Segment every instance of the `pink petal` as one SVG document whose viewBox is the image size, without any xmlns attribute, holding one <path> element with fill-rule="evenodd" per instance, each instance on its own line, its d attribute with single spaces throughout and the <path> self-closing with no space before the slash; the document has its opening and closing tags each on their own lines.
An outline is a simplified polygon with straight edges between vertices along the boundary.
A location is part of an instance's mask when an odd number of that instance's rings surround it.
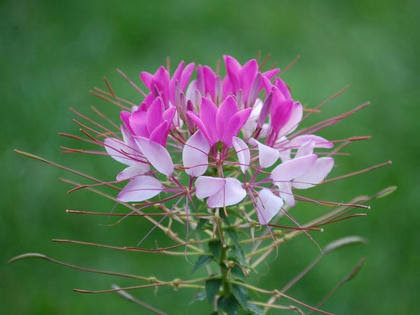
<svg viewBox="0 0 420 315">
<path fill-rule="evenodd" d="M 292 139 L 287 145 L 287 146 L 291 148 L 296 148 L 309 141 L 311 141 L 314 143 L 314 147 L 317 148 L 331 148 L 333 147 L 333 143 L 321 137 L 314 135 L 302 135 Z"/>
<path fill-rule="evenodd" d="M 182 91 L 186 91 L 185 90 L 189 81 L 194 70 L 195 64 L 193 63 L 189 63 L 185 68 L 181 76 L 179 84 Z"/>
<path fill-rule="evenodd" d="M 163 107 L 163 103 L 161 97 L 157 97 L 153 102 L 149 108 L 147 112 L 146 121 L 147 119 L 147 128 L 150 135 L 156 127 L 162 122 Z"/>
<path fill-rule="evenodd" d="M 126 168 L 122 171 L 116 176 L 117 181 L 123 181 L 137 176 L 142 175 L 146 173 L 150 170 L 150 166 L 148 164 L 144 163 L 137 163 L 136 165 L 130 166 Z"/>
<path fill-rule="evenodd" d="M 282 182 L 287 182 L 304 174 L 315 164 L 317 158 L 318 157 L 314 154 L 302 157 L 293 159 L 280 164 L 274 168 L 272 172 L 271 177 L 275 184 Z"/>
<path fill-rule="evenodd" d="M 290 117 L 286 124 L 281 128 L 279 132 L 279 136 L 287 135 L 288 134 L 292 132 L 297 128 L 299 124 L 302 119 L 303 113 L 303 108 L 300 102 L 295 102 L 292 106 Z"/>
<path fill-rule="evenodd" d="M 187 112 L 187 117 L 194 123 L 206 138 L 209 144 L 212 145 L 213 145 L 213 141 L 208 134 L 206 127 L 202 121 L 194 112 L 190 111 Z"/>
<path fill-rule="evenodd" d="M 262 168 L 267 168 L 271 166 L 278 160 L 279 156 L 279 151 L 269 146 L 265 145 L 254 139 L 252 139 L 252 143 L 253 141 L 257 146 L 258 144 L 259 158 L 259 163 Z"/>
<path fill-rule="evenodd" d="M 169 123 L 166 121 L 162 121 L 161 124 L 156 127 L 150 135 L 149 139 L 154 142 L 158 143 L 163 146 L 166 146 L 166 143 L 169 131 Z"/>
<path fill-rule="evenodd" d="M 271 80 L 274 77 L 279 73 L 280 69 L 279 68 L 275 68 L 270 70 L 269 70 L 263 73 L 264 76 Z"/>
<path fill-rule="evenodd" d="M 234 91 L 236 92 L 236 91 L 239 87 L 239 74 L 242 67 L 236 59 L 230 56 L 226 55 L 223 56 L 223 57 L 225 64 L 227 76 L 228 77 Z"/>
<path fill-rule="evenodd" d="M 205 85 L 205 96 L 211 95 L 209 96 L 213 99 L 215 99 L 215 93 L 216 79 L 216 75 L 211 68 L 207 66 L 203 66 L 203 77 Z"/>
<path fill-rule="evenodd" d="M 137 164 L 140 157 L 138 152 L 135 151 L 122 141 L 118 139 L 114 138 L 106 138 L 104 141 L 104 145 L 105 149 L 110 157 L 119 162 L 128 166 Z"/>
<path fill-rule="evenodd" d="M 139 136 L 148 137 L 149 133 L 148 129 L 147 128 L 147 112 L 140 108 L 139 109 L 132 113 L 129 118 L 129 124 L 134 134 L 135 135 Z"/>
<path fill-rule="evenodd" d="M 252 59 L 247 62 L 242 68 L 239 75 L 241 87 L 244 94 L 244 99 L 246 100 L 248 99 L 249 91 L 254 80 L 258 72 L 258 64 L 256 60 Z"/>
<path fill-rule="evenodd" d="M 195 182 L 196 194 L 197 198 L 203 199 L 215 194 L 223 188 L 225 184 L 225 179 L 223 178 L 214 177 L 206 176 L 199 176 Z"/>
<path fill-rule="evenodd" d="M 238 112 L 234 115 L 231 118 L 227 124 L 224 131 L 222 141 L 230 148 L 232 145 L 232 138 L 237 135 L 239 131 L 249 118 L 252 109 L 251 108 L 247 108 Z"/>
<path fill-rule="evenodd" d="M 185 172 L 191 176 L 197 177 L 203 175 L 207 169 L 208 165 L 208 154 L 210 147 L 207 141 L 200 131 L 196 131 L 187 141 L 183 149 L 182 158 L 183 156 L 183 164 L 186 169 Z"/>
<path fill-rule="evenodd" d="M 334 164 L 334 159 L 330 157 L 322 157 L 317 160 L 314 166 L 303 175 L 296 178 L 293 182 L 293 187 L 300 189 L 304 189 L 312 187 L 317 184 L 321 183 L 329 173 L 332 169 Z"/>
<path fill-rule="evenodd" d="M 271 106 L 271 124 L 273 131 L 277 133 L 284 127 L 291 117 L 293 105 L 293 101 L 285 101 L 281 100 L 281 97 L 279 92 L 273 88 L 274 93 L 273 94 Z"/>
<path fill-rule="evenodd" d="M 153 177 L 149 176 L 137 176 L 132 179 L 121 191 L 118 196 L 118 200 L 124 202 L 135 202 L 133 201 L 140 202 L 149 199 L 159 194 L 163 189 L 163 187 L 159 180 Z"/>
<path fill-rule="evenodd" d="M 217 131 L 214 125 L 215 125 L 216 119 L 216 114 L 218 109 L 214 103 L 210 100 L 207 98 L 203 97 L 201 101 L 200 112 L 200 118 L 206 128 L 206 131 L 208 136 L 211 140 L 211 145 L 217 142 L 218 138 L 217 135 Z"/>
<path fill-rule="evenodd" d="M 216 127 L 219 140 L 220 139 L 222 139 L 224 134 L 224 130 L 227 122 L 229 121 L 232 116 L 238 112 L 238 107 L 236 103 L 236 102 L 232 96 L 228 96 L 222 103 L 219 108 L 216 115 Z"/>
<path fill-rule="evenodd" d="M 240 163 L 240 167 L 242 172 L 245 173 L 250 163 L 250 151 L 246 143 L 241 139 L 237 137 L 233 137 L 232 143 L 237 154 L 239 163 Z"/>
<path fill-rule="evenodd" d="M 256 200 L 256 204 L 257 208 L 256 210 L 259 222 L 263 225 L 267 225 L 271 220 L 280 210 L 283 205 L 283 200 L 279 197 L 274 194 L 271 190 L 264 188 L 258 193 L 258 196 Z"/>
<path fill-rule="evenodd" d="M 279 90 L 283 96 L 285 100 L 290 100 L 292 99 L 291 95 L 290 90 L 286 83 L 279 77 L 280 78 L 276 78 L 274 84 Z"/>
<path fill-rule="evenodd" d="M 153 79 L 153 75 L 147 72 L 141 72 L 140 75 L 140 77 L 146 87 L 150 90 L 152 89 Z"/>
<path fill-rule="evenodd" d="M 174 119 L 174 117 L 176 113 L 176 107 L 172 106 L 169 108 L 163 113 L 162 118 L 168 122 L 170 127 Z"/>
<path fill-rule="evenodd" d="M 236 204 L 243 200 L 246 196 L 246 190 L 242 186 L 241 182 L 235 178 L 224 178 L 225 183 L 223 188 L 216 193 L 212 195 L 208 198 L 207 203 L 208 207 L 213 208 L 229 206 Z"/>
<path fill-rule="evenodd" d="M 174 167 L 172 160 L 168 151 L 160 144 L 143 137 L 138 137 L 135 139 L 142 152 L 149 162 L 161 173 L 169 176 L 173 173 Z"/>
<path fill-rule="evenodd" d="M 276 183 L 276 185 L 278 188 L 279 193 L 281 197 L 289 207 L 291 207 L 295 206 L 295 201 L 294 196 L 292 192 L 292 186 L 291 182 L 278 182 L 280 183 Z"/>
</svg>

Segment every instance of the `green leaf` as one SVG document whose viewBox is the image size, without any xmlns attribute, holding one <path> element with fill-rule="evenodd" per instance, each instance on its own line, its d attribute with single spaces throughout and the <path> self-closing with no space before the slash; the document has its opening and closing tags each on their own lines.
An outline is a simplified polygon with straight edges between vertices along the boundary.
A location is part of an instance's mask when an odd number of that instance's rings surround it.
<svg viewBox="0 0 420 315">
<path fill-rule="evenodd" d="M 194 298 L 191 303 L 191 304 L 198 301 L 203 301 L 205 300 L 207 295 L 206 296 L 206 292 L 205 290 L 201 290 L 195 294 Z"/>
<path fill-rule="evenodd" d="M 245 276 L 241 268 L 236 264 L 235 265 L 231 270 L 232 275 L 236 278 L 243 279 L 245 279 Z"/>
<path fill-rule="evenodd" d="M 264 313 L 263 309 L 259 307 L 256 305 L 252 304 L 248 304 L 248 311 L 252 314 L 261 315 L 265 314 Z"/>
<path fill-rule="evenodd" d="M 193 273 L 197 270 L 202 266 L 206 265 L 207 264 L 212 260 L 212 256 L 206 255 L 200 255 L 198 259 L 193 268 L 192 273 Z"/>
<path fill-rule="evenodd" d="M 238 314 L 239 308 L 239 306 L 237 300 L 233 297 L 235 296 L 231 295 L 227 297 L 221 297 L 218 301 L 218 306 L 219 314 L 221 314 L 220 311 L 221 310 L 225 312 L 229 315 L 234 315 Z"/>
<path fill-rule="evenodd" d="M 226 229 L 227 234 L 231 240 L 233 244 L 233 249 L 232 254 L 238 261 L 241 265 L 246 266 L 247 264 L 245 260 L 245 257 L 239 242 L 237 234 L 235 230 L 231 228 L 227 228 L 229 229 Z"/>
<path fill-rule="evenodd" d="M 220 241 L 218 240 L 211 240 L 210 242 L 209 240 L 208 246 L 210 251 L 213 255 L 216 260 L 220 260 L 222 249 L 222 245 Z"/>
<path fill-rule="evenodd" d="M 246 288 L 242 286 L 238 285 L 232 285 L 232 293 L 236 299 L 243 309 L 247 309 L 248 307 L 248 292 Z"/>
<path fill-rule="evenodd" d="M 215 296 L 219 289 L 222 283 L 222 280 L 220 279 L 210 279 L 206 281 L 205 286 L 206 293 L 209 304 L 212 304 Z"/>
<path fill-rule="evenodd" d="M 201 220 L 200 218 L 197 224 L 196 229 L 197 230 L 199 230 L 208 223 L 208 220 L 206 219 L 201 218 Z"/>
</svg>

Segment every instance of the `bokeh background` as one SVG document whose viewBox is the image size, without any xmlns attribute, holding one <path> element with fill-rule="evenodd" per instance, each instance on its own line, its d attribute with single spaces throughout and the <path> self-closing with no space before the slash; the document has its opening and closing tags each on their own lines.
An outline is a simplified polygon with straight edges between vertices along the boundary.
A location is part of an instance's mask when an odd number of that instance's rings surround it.
<svg viewBox="0 0 420 315">
<path fill-rule="evenodd" d="M 419 307 L 418 299 L 420 272 L 419 237 L 419 123 L 419 1 L 165 1 L 20 1 L 1 1 L 0 8 L 1 129 L 0 138 L 1 191 L 0 206 L 0 314 L 148 314 L 148 312 L 114 294 L 84 295 L 73 293 L 72 288 L 108 289 L 111 284 L 130 285 L 131 281 L 79 272 L 41 261 L 24 261 L 7 266 L 9 257 L 26 252 L 38 252 L 79 265 L 157 276 L 164 279 L 191 277 L 192 262 L 184 259 L 54 244 L 52 238 L 67 238 L 123 245 L 134 245 L 150 226 L 134 219 L 112 227 L 113 220 L 102 217 L 71 216 L 65 213 L 66 208 L 108 210 L 114 205 L 82 190 L 69 196 L 65 192 L 69 187 L 57 181 L 59 177 L 74 178 L 57 169 L 16 155 L 12 150 L 19 148 L 110 180 L 121 166 L 106 158 L 59 154 L 59 146 L 76 144 L 57 135 L 61 131 L 78 133 L 69 106 L 87 113 L 91 104 L 117 118 L 115 108 L 90 95 L 88 91 L 95 86 L 103 87 L 102 77 L 108 76 L 118 94 L 137 101 L 142 99 L 114 72 L 118 66 L 138 82 L 140 70 L 154 71 L 169 54 L 175 63 L 182 59 L 213 65 L 225 53 L 234 55 L 242 62 L 255 56 L 258 50 L 270 53 L 282 68 L 298 55 L 302 58 L 284 77 L 293 90 L 294 96 L 308 106 L 314 106 L 349 83 L 350 89 L 338 99 L 326 105 L 316 120 L 345 111 L 369 99 L 373 106 L 321 134 L 334 140 L 345 136 L 372 135 L 372 141 L 355 144 L 347 149 L 351 157 L 338 157 L 334 174 L 339 175 L 388 160 L 394 161 L 391 167 L 314 189 L 308 194 L 329 200 L 346 201 L 357 195 L 372 194 L 389 185 L 398 185 L 399 189 L 391 196 L 374 202 L 368 217 L 331 226 L 317 238 L 322 245 L 345 235 L 360 235 L 369 239 L 368 245 L 345 248 L 328 256 L 288 293 L 310 304 L 315 304 L 342 278 L 350 271 L 359 258 L 366 257 L 366 263 L 358 276 L 346 285 L 325 305 L 325 309 L 338 314 L 415 314 Z M 304 236 L 279 249 L 277 259 L 272 255 L 253 280 L 256 284 L 272 289 L 281 287 L 317 255 L 317 249 Z M 207 304 L 191 304 L 195 292 L 161 289 L 156 293 L 152 289 L 134 292 L 135 296 L 172 314 L 210 314 Z M 293 213 L 304 221 L 323 210 L 299 205 Z"/>
</svg>

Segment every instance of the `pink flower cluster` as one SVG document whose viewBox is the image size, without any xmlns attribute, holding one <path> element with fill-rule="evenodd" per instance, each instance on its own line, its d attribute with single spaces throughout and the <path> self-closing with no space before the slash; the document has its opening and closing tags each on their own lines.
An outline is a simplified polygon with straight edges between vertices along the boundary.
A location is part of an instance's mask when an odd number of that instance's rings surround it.
<svg viewBox="0 0 420 315">
<path fill-rule="evenodd" d="M 208 208 L 224 208 L 238 204 L 248 197 L 254 206 L 259 222 L 265 226 L 282 208 L 296 204 L 292 189 L 305 189 L 321 183 L 334 166 L 334 160 L 330 157 L 319 157 L 315 150 L 321 148 L 332 148 L 332 143 L 314 134 L 293 134 L 303 117 L 303 106 L 293 99 L 288 87 L 278 75 L 279 68 L 260 73 L 257 61 L 253 59 L 242 65 L 231 56 L 224 56 L 226 75 L 222 77 L 208 66 L 180 63 L 172 76 L 166 68 L 161 67 L 153 74 L 142 72 L 139 77 L 150 91 L 141 104 L 132 108 L 131 112 L 121 111 L 121 124 L 122 139 L 108 138 L 103 143 L 109 156 L 128 167 L 117 175 L 117 181 L 129 181 L 119 194 L 118 199 L 125 202 L 142 202 L 163 193 L 187 196 L 189 200 L 206 200 Z"/>
</svg>

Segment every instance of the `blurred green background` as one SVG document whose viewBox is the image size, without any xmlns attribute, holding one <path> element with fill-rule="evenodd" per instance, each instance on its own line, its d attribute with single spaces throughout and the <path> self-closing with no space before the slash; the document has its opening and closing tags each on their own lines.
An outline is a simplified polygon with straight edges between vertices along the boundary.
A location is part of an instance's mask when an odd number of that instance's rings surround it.
<svg viewBox="0 0 420 315">
<path fill-rule="evenodd" d="M 369 239 L 369 245 L 346 248 L 329 255 L 289 293 L 310 304 L 315 304 L 342 278 L 348 273 L 361 256 L 368 260 L 357 278 L 347 284 L 325 305 L 325 309 L 338 314 L 414 314 L 419 307 L 418 297 L 420 273 L 419 237 L 419 123 L 419 1 L 131 1 L 20 1 L 1 1 L 0 67 L 2 75 L 0 90 L 1 108 L 0 161 L 2 168 L 0 226 L 0 314 L 148 314 L 144 310 L 114 294 L 84 295 L 73 293 L 72 288 L 103 289 L 114 283 L 122 286 L 134 283 L 126 280 L 78 272 L 42 261 L 23 261 L 9 266 L 6 262 L 10 257 L 26 252 L 39 252 L 80 265 L 156 276 L 160 278 L 191 277 L 192 262 L 183 259 L 55 244 L 51 238 L 67 238 L 121 245 L 134 245 L 150 226 L 139 220 L 128 220 L 117 226 L 109 226 L 113 221 L 103 217 L 70 216 L 64 209 L 110 210 L 114 204 L 83 191 L 68 196 L 65 192 L 69 187 L 57 181 L 59 177 L 74 178 L 57 169 L 16 155 L 12 150 L 17 147 L 105 179 L 112 179 L 121 166 L 107 158 L 59 154 L 59 145 L 78 146 L 78 144 L 58 136 L 59 131 L 78 133 L 69 106 L 88 113 L 91 103 L 117 118 L 117 110 L 88 93 L 93 86 L 103 87 L 102 77 L 108 77 L 119 95 L 139 101 L 139 96 L 114 72 L 118 66 L 137 81 L 140 70 L 154 71 L 169 54 L 176 63 L 182 59 L 213 65 L 225 53 L 234 55 L 242 62 L 255 56 L 258 50 L 268 53 L 283 67 L 299 54 L 302 59 L 284 77 L 293 90 L 294 96 L 308 106 L 314 106 L 347 84 L 351 88 L 338 99 L 326 105 L 316 120 L 345 111 L 367 100 L 373 102 L 371 107 L 321 134 L 332 139 L 360 135 L 373 135 L 372 141 L 355 144 L 346 150 L 353 156 L 337 158 L 335 176 L 388 160 L 394 161 L 391 167 L 314 189 L 307 194 L 329 200 L 346 201 L 357 195 L 372 194 L 389 185 L 399 185 L 397 192 L 387 198 L 374 201 L 369 216 L 331 226 L 318 239 L 322 245 L 345 235 L 362 235 Z M 271 255 L 269 264 L 262 265 L 253 282 L 268 289 L 280 288 L 317 255 L 317 250 L 307 238 L 301 237 L 280 248 L 277 258 Z M 156 294 L 152 289 L 132 293 L 137 297 L 172 314 L 203 314 L 211 312 L 207 304 L 190 304 L 194 291 L 175 291 L 161 288 Z M 298 205 L 292 212 L 303 221 L 313 216 L 309 207 Z"/>
</svg>

